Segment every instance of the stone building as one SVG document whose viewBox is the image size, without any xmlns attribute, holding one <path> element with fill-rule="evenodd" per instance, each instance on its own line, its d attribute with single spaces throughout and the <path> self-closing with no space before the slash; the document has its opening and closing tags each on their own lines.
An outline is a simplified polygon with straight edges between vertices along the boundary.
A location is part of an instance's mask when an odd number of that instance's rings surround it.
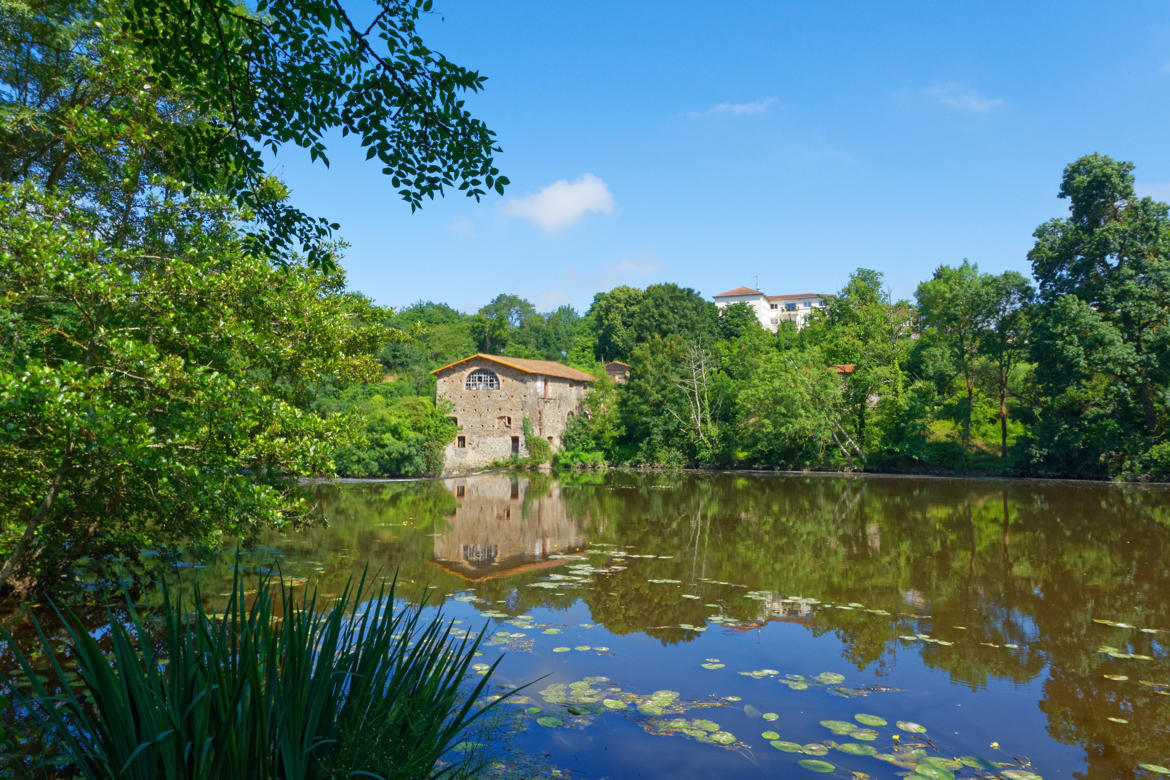
<svg viewBox="0 0 1170 780">
<path fill-rule="evenodd" d="M 794 322 L 799 329 L 804 326 L 812 312 L 824 306 L 825 295 L 808 293 L 804 294 L 767 296 L 757 289 L 741 287 L 713 296 L 715 304 L 720 308 L 737 303 L 746 303 L 753 309 L 761 326 L 774 332 L 778 330 L 779 323 L 786 321 Z"/>
<path fill-rule="evenodd" d="M 444 472 L 460 472 L 486 467 L 492 463 L 529 455 L 522 428 L 525 417 L 530 421 L 533 434 L 548 441 L 554 451 L 559 448 L 562 435 L 570 419 L 580 412 L 580 404 L 594 376 L 552 361 L 534 360 L 483 354 L 477 354 L 430 372 L 437 377 L 437 397 L 453 404 L 451 414 L 459 428 L 456 438 L 444 449 Z"/>
<path fill-rule="evenodd" d="M 605 369 L 607 374 L 613 382 L 620 384 L 627 384 L 630 377 L 630 367 L 627 363 L 615 360 L 606 364 Z"/>
</svg>

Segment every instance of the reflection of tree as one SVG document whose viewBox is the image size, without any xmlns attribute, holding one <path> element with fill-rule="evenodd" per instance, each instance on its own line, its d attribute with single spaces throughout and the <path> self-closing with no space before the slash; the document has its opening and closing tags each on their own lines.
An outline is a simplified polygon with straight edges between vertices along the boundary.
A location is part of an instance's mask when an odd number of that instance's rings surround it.
<svg viewBox="0 0 1170 780">
<path fill-rule="evenodd" d="M 511 512 L 517 521 L 546 511 L 565 518 L 588 542 L 619 552 L 672 556 L 668 558 L 607 558 L 627 568 L 560 591 L 528 586 L 546 576 L 538 571 L 469 584 L 428 564 L 435 536 L 451 529 L 456 506 L 474 500 L 470 488 L 461 500 L 445 482 L 321 487 L 319 496 L 329 524 L 278 541 L 290 561 L 317 561 L 324 566 L 330 587 L 366 563 L 439 588 L 436 596 L 471 589 L 478 597 L 509 614 L 524 614 L 537 607 L 566 610 L 581 598 L 597 621 L 616 634 L 643 632 L 669 644 L 697 636 L 679 625 L 703 626 L 717 603 L 725 616 L 750 626 L 771 619 L 797 619 L 816 633 L 832 632 L 844 645 L 844 657 L 858 668 L 883 668 L 898 653 L 918 653 L 925 663 L 976 689 L 995 679 L 1025 683 L 1047 672 L 1042 705 L 1055 739 L 1086 746 L 1090 778 L 1123 776 L 1138 762 L 1164 759 L 1161 742 L 1170 727 L 1170 698 L 1139 681 L 1170 683 L 1165 635 L 1099 625 L 1094 618 L 1122 621 L 1141 627 L 1170 628 L 1170 505 L 1166 491 L 1086 484 L 822 477 L 610 473 L 598 478 L 521 484 L 514 501 L 528 510 Z M 780 596 L 806 596 L 830 603 L 805 614 L 784 610 Z M 1154 661 L 1120 661 L 1095 652 L 1101 643 L 1153 657 Z M 921 632 L 953 644 L 907 643 L 897 637 Z M 1102 674 L 1127 674 L 1128 682 L 1106 680 Z M 745 598 L 749 590 L 772 594 L 766 599 Z M 651 579 L 678 579 L 682 584 L 652 583 Z M 1128 719 L 1129 725 L 1110 723 L 1109 716 Z"/>
</svg>

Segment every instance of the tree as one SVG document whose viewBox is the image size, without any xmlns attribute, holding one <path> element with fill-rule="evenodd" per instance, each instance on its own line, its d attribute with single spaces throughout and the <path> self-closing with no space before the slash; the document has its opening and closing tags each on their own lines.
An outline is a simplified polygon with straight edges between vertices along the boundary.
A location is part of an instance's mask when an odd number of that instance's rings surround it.
<svg viewBox="0 0 1170 780">
<path fill-rule="evenodd" d="M 359 26 L 337 0 L 260 1 L 254 11 L 226 0 L 48 0 L 5 5 L 0 46 L 0 242 L 0 472 L 7 490 L 0 499 L 0 591 L 25 592 L 51 588 L 84 556 L 96 562 L 189 544 L 207 546 L 306 516 L 294 487 L 297 475 L 332 473 L 331 453 L 359 439 L 351 416 L 323 417 L 313 409 L 318 387 L 374 379 L 373 351 L 385 340 L 384 313 L 343 289 L 328 221 L 308 217 L 287 202 L 287 187 L 265 174 L 264 151 L 296 145 L 323 159 L 327 133 L 355 133 L 411 207 L 455 187 L 475 197 L 508 184 L 490 162 L 497 149 L 492 133 L 465 110 L 461 94 L 481 88 L 484 79 L 434 53 L 419 38 L 415 25 L 430 0 L 383 0 Z"/>
<path fill-rule="evenodd" d="M 718 336 L 718 310 L 714 303 L 705 299 L 691 288 L 683 288 L 671 283 L 648 285 L 634 312 L 630 328 L 632 332 L 634 343 L 644 343 L 656 336 L 663 339 L 675 336 L 688 344 L 712 345 Z"/>
<path fill-rule="evenodd" d="M 747 303 L 739 302 L 720 308 L 718 313 L 719 319 L 719 337 L 725 340 L 733 340 L 749 334 L 759 333 L 763 330 L 753 308 Z"/>
<path fill-rule="evenodd" d="M 1030 323 L 1029 317 L 1035 294 L 1035 288 L 1018 272 L 1008 271 L 987 280 L 989 311 L 986 331 L 981 340 L 981 354 L 987 357 L 994 367 L 995 387 L 998 395 L 1001 438 L 1001 457 L 1006 458 L 1008 453 L 1008 411 L 1007 400 L 1013 371 L 1027 355 Z"/>
<path fill-rule="evenodd" d="M 1093 473 L 1142 473 L 1144 454 L 1167 434 L 1170 420 L 1166 396 L 1170 383 L 1170 207 L 1146 197 L 1139 198 L 1134 191 L 1133 164 L 1092 153 L 1073 162 L 1065 169 L 1059 196 L 1069 200 L 1070 216 L 1042 224 L 1035 232 L 1036 242 L 1029 255 L 1039 290 L 1040 306 L 1032 353 L 1041 389 L 1050 400 L 1041 416 L 1035 455 L 1040 461 Z"/>
<path fill-rule="evenodd" d="M 875 418 L 886 428 L 892 427 L 900 416 L 904 385 L 903 366 L 910 347 L 912 311 L 906 303 L 892 303 L 879 272 L 868 269 L 857 269 L 841 292 L 827 299 L 823 308 L 814 312 L 800 335 L 806 344 L 819 346 L 824 360 L 830 365 L 852 365 L 852 369 L 846 374 L 844 397 L 852 418 L 852 437 L 863 460 L 875 446 L 889 443 L 870 435 L 871 418 Z"/>
<path fill-rule="evenodd" d="M 311 266 L 331 264 L 326 238 L 338 226 L 303 213 L 279 196 L 281 189 L 266 173 L 264 153 L 292 144 L 328 164 L 324 138 L 336 131 L 357 136 L 369 159 L 376 157 L 401 197 L 413 208 L 453 187 L 477 199 L 491 189 L 502 193 L 508 181 L 493 165 L 498 148 L 493 133 L 465 109 L 461 93 L 481 90 L 485 77 L 456 65 L 425 45 L 416 31 L 419 17 L 431 8 L 431 0 L 379 0 L 368 19 L 353 20 L 340 0 L 259 1 L 254 11 L 231 0 L 50 0 L 5 6 L 5 34 L 0 41 L 3 118 L 0 122 L 0 180 L 38 182 L 44 188 L 76 192 L 75 206 L 112 215 L 141 208 L 144 191 L 161 186 L 226 193 L 262 227 L 251 235 L 252 249 L 279 258 L 298 244 L 308 250 Z"/>
<path fill-rule="evenodd" d="M 919 284 L 916 293 L 924 345 L 937 344 L 950 358 L 964 382 L 967 398 L 963 431 L 963 447 L 970 447 L 971 425 L 975 389 L 974 362 L 981 350 L 992 313 L 991 289 L 988 275 L 979 273 L 976 265 L 965 259 L 959 267 L 939 266 L 930 280 Z"/>
<path fill-rule="evenodd" d="M 587 315 L 593 323 L 596 335 L 595 353 L 598 361 L 621 360 L 629 360 L 635 343 L 634 320 L 638 308 L 645 296 L 643 291 L 626 286 L 619 286 L 607 292 L 600 292 L 596 294 Z"/>
<path fill-rule="evenodd" d="M 0 496 L 0 592 L 29 593 L 56 586 L 79 559 L 137 561 L 142 550 L 164 550 L 180 543 L 214 547 L 226 534 L 247 538 L 264 526 L 281 526 L 306 515 L 306 507 L 293 492 L 296 475 L 332 473 L 332 449 L 357 441 L 354 419 L 342 416 L 326 418 L 308 411 L 317 386 L 324 380 L 351 381 L 374 378 L 373 352 L 384 337 L 380 312 L 359 297 L 340 293 L 341 281 L 301 265 L 275 268 L 249 252 L 232 212 L 221 202 L 188 198 L 179 203 L 159 203 L 143 223 L 144 232 L 157 238 L 139 247 L 117 250 L 95 237 L 100 223 L 80 218 L 68 201 L 46 196 L 29 184 L 17 190 L 8 184 L 0 195 L 0 273 L 6 294 L 0 299 L 0 471 L 6 488 Z"/>
</svg>

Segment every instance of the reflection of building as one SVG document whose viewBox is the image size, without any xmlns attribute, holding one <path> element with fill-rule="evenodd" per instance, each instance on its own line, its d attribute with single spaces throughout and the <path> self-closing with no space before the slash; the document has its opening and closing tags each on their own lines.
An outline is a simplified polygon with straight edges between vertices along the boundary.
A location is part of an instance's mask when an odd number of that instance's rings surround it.
<svg viewBox="0 0 1170 780">
<path fill-rule="evenodd" d="M 794 322 L 799 329 L 804 326 L 812 312 L 824 306 L 824 295 L 809 293 L 803 294 L 767 296 L 757 289 L 740 287 L 714 296 L 714 302 L 720 308 L 738 303 L 744 303 L 751 307 L 762 327 L 776 332 L 781 322 Z"/>
<path fill-rule="evenodd" d="M 529 495 L 529 478 L 504 475 L 483 475 L 472 478 L 447 480 L 458 502 L 457 511 L 448 520 L 450 530 L 434 539 L 432 563 L 465 579 L 477 581 L 562 565 L 563 560 L 547 558 L 550 554 L 575 552 L 584 548 L 586 541 L 579 520 L 568 517 L 557 485 L 553 484 L 546 495 Z"/>
<path fill-rule="evenodd" d="M 437 378 L 436 395 L 452 404 L 452 416 L 459 428 L 456 438 L 444 449 L 444 470 L 449 472 L 480 468 L 515 457 L 529 457 L 522 421 L 530 421 L 533 436 L 546 439 L 554 451 L 559 448 L 561 436 L 572 417 L 580 411 L 580 403 L 594 377 L 586 373 L 555 362 L 477 354 L 433 371 Z"/>
</svg>

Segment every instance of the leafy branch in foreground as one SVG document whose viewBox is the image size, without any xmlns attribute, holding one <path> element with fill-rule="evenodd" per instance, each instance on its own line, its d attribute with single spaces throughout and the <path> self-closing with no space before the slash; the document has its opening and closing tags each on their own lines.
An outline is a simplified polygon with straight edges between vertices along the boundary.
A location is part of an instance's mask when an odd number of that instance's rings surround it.
<svg viewBox="0 0 1170 780">
<path fill-rule="evenodd" d="M 297 598 L 292 586 L 261 578 L 251 605 L 239 572 L 223 615 L 208 614 L 196 587 L 189 602 L 164 587 L 159 627 L 128 603 L 126 619 L 109 610 L 109 654 L 68 608 L 57 609 L 80 680 L 61 662 L 45 629 L 33 619 L 51 675 L 44 679 L 6 631 L 2 636 L 15 651 L 24 679 L 9 692 L 24 723 L 44 733 L 51 763 L 66 762 L 85 778 L 321 778 L 361 776 L 403 778 L 463 776 L 475 770 L 475 756 L 451 753 L 463 731 L 503 699 L 476 706 L 495 665 L 471 687 L 463 684 L 483 636 L 461 633 L 439 615 L 427 621 L 421 604 L 395 605 L 395 582 L 372 589 L 365 579 L 348 583 L 334 605 L 319 613 L 316 592 Z"/>
</svg>

